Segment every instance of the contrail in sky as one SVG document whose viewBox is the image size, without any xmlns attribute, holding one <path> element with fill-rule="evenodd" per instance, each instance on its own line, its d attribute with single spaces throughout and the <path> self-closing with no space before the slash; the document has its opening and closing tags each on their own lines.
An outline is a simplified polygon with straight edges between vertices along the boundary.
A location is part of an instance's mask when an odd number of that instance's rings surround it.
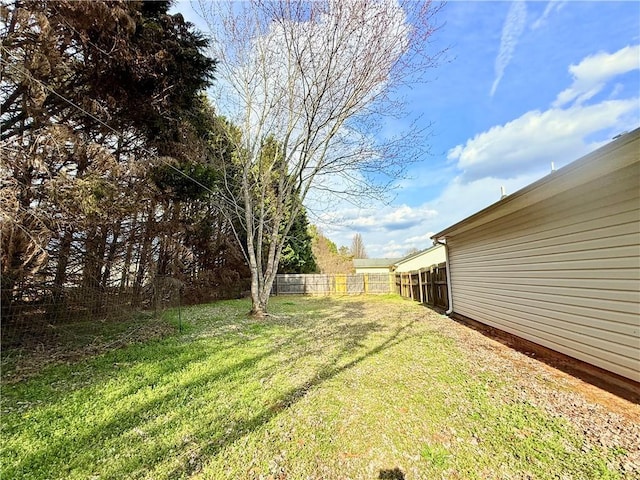
<svg viewBox="0 0 640 480">
<path fill-rule="evenodd" d="M 495 62 L 495 72 L 496 76 L 492 87 L 490 95 L 493 96 L 508 64 L 509 64 L 512 58 L 519 38 L 523 32 L 525 27 L 527 12 L 525 1 L 515 1 L 510 6 L 503 28 L 499 53 Z"/>
</svg>

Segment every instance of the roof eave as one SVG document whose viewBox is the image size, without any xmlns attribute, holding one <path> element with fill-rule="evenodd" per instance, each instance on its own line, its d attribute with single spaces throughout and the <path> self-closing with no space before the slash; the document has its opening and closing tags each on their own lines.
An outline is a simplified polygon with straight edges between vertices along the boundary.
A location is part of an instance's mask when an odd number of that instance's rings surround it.
<svg viewBox="0 0 640 480">
<path fill-rule="evenodd" d="M 496 202 L 474 214 L 435 234 L 431 238 L 436 241 L 444 240 L 448 237 L 492 221 L 495 217 L 514 212 L 539 201 L 532 193 L 548 184 L 556 184 L 559 192 L 569 187 L 570 182 L 563 181 L 570 177 L 576 170 L 580 170 L 592 164 L 596 164 L 598 160 L 640 139 L 640 127 L 631 132 L 622 136 L 592 152 L 547 175 L 539 180 Z M 616 167 L 621 169 L 635 159 L 625 157 Z M 592 176 L 596 179 L 600 172 L 596 171 Z M 500 213 L 499 210 L 505 210 L 505 213 Z M 637 162 L 637 153 L 635 160 Z"/>
</svg>

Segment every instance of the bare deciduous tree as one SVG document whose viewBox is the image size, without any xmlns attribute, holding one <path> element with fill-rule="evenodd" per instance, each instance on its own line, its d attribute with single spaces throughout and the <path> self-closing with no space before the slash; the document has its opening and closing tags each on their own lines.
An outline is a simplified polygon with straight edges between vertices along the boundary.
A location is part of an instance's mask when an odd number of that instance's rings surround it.
<svg viewBox="0 0 640 480">
<path fill-rule="evenodd" d="M 364 242 L 360 233 L 356 233 L 352 240 L 351 251 L 351 255 L 356 259 L 364 259 L 368 258 L 365 247 Z"/>
<path fill-rule="evenodd" d="M 402 104 L 394 96 L 394 90 L 404 83 L 414 82 L 434 61 L 427 54 L 427 41 L 434 30 L 432 19 L 438 7 L 428 2 L 386 0 L 266 1 L 255 0 L 244 2 L 201 2 L 201 11 L 213 34 L 213 56 L 220 61 L 217 72 L 222 95 L 216 104 L 241 132 L 230 135 L 237 143 L 233 171 L 239 172 L 239 189 L 228 199 L 243 223 L 238 239 L 246 235 L 246 253 L 252 276 L 252 315 L 259 316 L 266 314 L 268 300 L 284 241 L 299 209 L 311 190 L 328 191 L 353 201 L 364 196 L 379 196 L 400 176 L 410 159 L 403 150 L 415 129 L 390 139 L 381 134 L 382 116 L 402 115 Z M 274 141 L 279 148 L 263 148 Z"/>
</svg>

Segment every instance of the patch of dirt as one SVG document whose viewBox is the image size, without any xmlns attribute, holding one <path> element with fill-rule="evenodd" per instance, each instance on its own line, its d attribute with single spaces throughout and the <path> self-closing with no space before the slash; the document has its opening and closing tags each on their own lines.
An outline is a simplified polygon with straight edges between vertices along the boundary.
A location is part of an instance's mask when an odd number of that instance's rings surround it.
<svg viewBox="0 0 640 480">
<path fill-rule="evenodd" d="M 565 420 L 586 437 L 585 448 L 600 447 L 622 454 L 612 456 L 616 463 L 610 466 L 625 474 L 625 478 L 640 478 L 640 393 L 633 382 L 626 382 L 616 376 L 610 376 L 600 369 L 567 357 L 495 329 L 474 322 L 470 323 L 452 319 L 432 310 L 428 310 L 424 320 L 442 334 L 455 340 L 460 349 L 467 353 L 472 372 L 478 374 L 485 372 L 493 374 L 498 378 L 508 379 L 513 389 L 514 401 L 525 401 Z"/>
</svg>

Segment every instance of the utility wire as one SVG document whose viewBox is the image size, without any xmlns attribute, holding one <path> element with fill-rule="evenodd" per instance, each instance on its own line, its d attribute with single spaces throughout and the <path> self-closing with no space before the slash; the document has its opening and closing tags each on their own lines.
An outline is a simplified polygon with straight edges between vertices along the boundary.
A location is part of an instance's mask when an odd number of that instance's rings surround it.
<svg viewBox="0 0 640 480">
<path fill-rule="evenodd" d="M 33 76 L 30 72 L 8 62 L 2 57 L 0 57 L 0 62 L 17 72 L 40 84 L 44 88 L 62 100 L 91 118 L 119 137 L 123 135 L 122 134 L 99 118 L 94 115 L 64 96 L 60 94 L 48 85 Z M 140 149 L 152 157 L 157 159 L 181 175 L 190 180 L 208 192 L 214 195 L 218 194 L 200 182 L 162 158 L 162 157 L 142 146 Z M 20 59 L 12 54 L 6 47 L 0 45 L 0 49 L 16 61 L 20 61 Z M 222 200 L 227 201 L 223 195 Z"/>
<path fill-rule="evenodd" d="M 32 73 L 26 70 L 8 62 L 0 55 L 0 62 L 17 72 L 37 83 L 57 97 L 91 118 L 112 132 L 117 136 L 121 136 L 122 134 L 99 118 L 59 93 L 39 79 L 35 78 Z M 144 147 L 139 147 L 142 151 L 157 159 L 181 175 L 215 196 L 238 214 L 240 213 L 238 209 L 242 210 L 239 204 L 214 191 L 178 168 L 155 153 Z M 237 241 L 241 244 L 239 234 L 234 224 L 234 220 L 224 207 L 221 212 L 230 224 L 232 231 Z M 10 52 L 6 47 L 0 44 L 0 49 L 13 59 L 17 61 L 22 60 Z M 248 262 L 247 254 L 243 247 L 241 251 Z M 242 215 L 237 215 L 236 220 L 243 221 Z"/>
</svg>

